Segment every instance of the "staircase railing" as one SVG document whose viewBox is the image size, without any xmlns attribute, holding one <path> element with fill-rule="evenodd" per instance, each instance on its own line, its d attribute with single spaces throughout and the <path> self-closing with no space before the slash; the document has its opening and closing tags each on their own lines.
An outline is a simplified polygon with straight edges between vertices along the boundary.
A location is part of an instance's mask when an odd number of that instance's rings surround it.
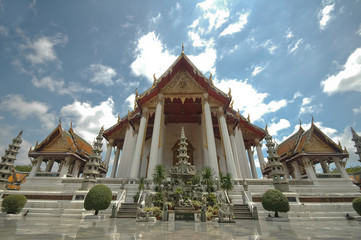
<svg viewBox="0 0 361 240">
<path fill-rule="evenodd" d="M 120 194 L 118 199 L 117 200 L 115 204 L 117 205 L 115 205 L 116 207 L 116 212 L 118 212 L 122 202 L 125 202 L 126 193 L 126 189 L 124 189 L 121 194 Z"/>
<path fill-rule="evenodd" d="M 246 191 L 242 191 L 242 195 L 244 199 L 244 201 L 247 205 L 252 215 L 252 217 L 254 220 L 258 220 L 258 211 L 256 206 L 254 202 L 250 200 L 248 196 Z"/>
<path fill-rule="evenodd" d="M 137 202 L 138 206 L 142 198 L 143 194 L 143 188 L 140 192 L 139 197 Z"/>
</svg>

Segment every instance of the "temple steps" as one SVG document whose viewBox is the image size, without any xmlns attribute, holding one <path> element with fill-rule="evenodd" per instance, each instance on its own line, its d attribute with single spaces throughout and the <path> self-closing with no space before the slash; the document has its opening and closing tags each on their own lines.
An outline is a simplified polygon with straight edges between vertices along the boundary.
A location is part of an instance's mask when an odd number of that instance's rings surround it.
<svg viewBox="0 0 361 240">
<path fill-rule="evenodd" d="M 137 208 L 138 204 L 136 203 L 122 203 L 120 208 L 118 212 L 116 217 L 119 218 L 134 218 L 135 220 L 136 216 Z"/>
<path fill-rule="evenodd" d="M 247 205 L 248 204 L 234 204 L 233 208 L 234 218 L 237 219 L 246 219 L 253 220 L 253 218 L 252 214 L 249 209 Z"/>
</svg>

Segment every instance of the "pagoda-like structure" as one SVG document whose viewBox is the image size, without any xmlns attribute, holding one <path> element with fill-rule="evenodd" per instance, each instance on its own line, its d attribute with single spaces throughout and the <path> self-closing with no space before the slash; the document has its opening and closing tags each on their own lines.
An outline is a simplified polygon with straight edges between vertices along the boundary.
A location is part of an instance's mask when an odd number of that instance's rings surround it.
<svg viewBox="0 0 361 240">
<path fill-rule="evenodd" d="M 0 170 L 0 190 L 5 190 L 9 181 L 8 178 L 12 175 L 12 171 L 16 157 L 20 148 L 20 144 L 22 143 L 22 130 L 14 140 L 13 138 L 12 142 L 7 150 L 5 150 L 5 155 L 1 157 Z"/>
<path fill-rule="evenodd" d="M 271 138 L 266 128 L 267 133 L 265 138 L 266 142 L 268 157 L 268 162 L 267 166 L 270 170 L 270 171 L 269 175 L 271 179 L 272 177 L 274 188 L 280 191 L 285 192 L 289 191 L 289 188 L 287 179 L 285 179 L 285 175 L 282 164 L 279 161 L 279 157 L 277 154 L 276 147 L 275 149 L 275 144 L 272 140 L 272 136 Z"/>
<path fill-rule="evenodd" d="M 187 134 L 187 138 L 189 163 L 194 165 L 196 171 L 208 166 L 214 169 L 217 177 L 219 172 L 230 172 L 235 179 L 252 178 L 258 178 L 253 152 L 257 152 L 261 167 L 265 167 L 265 163 L 261 148 L 261 143 L 266 133 L 263 129 L 256 126 L 234 109 L 231 92 L 225 93 L 220 90 L 213 84 L 212 75 L 205 77 L 182 51 L 173 64 L 158 78 L 153 74 L 154 80 L 152 86 L 141 94 L 135 89 L 135 96 L 134 109 L 128 112 L 126 116 L 118 118 L 118 122 L 104 131 L 104 138 L 109 142 L 104 161 L 109 164 L 112 150 L 116 152 L 114 156 L 113 165 L 116 172 L 112 172 L 111 177 L 136 179 L 141 177 L 150 178 L 154 167 L 158 164 L 162 164 L 168 170 L 178 162 L 178 134 L 183 127 Z"/>
<path fill-rule="evenodd" d="M 178 157 L 177 155 L 178 161 L 173 168 L 172 167 L 170 172 L 172 176 L 177 178 L 178 177 L 185 179 L 189 179 L 195 175 L 195 169 L 193 165 L 189 162 L 189 157 L 187 153 L 187 147 L 188 143 L 187 142 L 187 138 L 185 137 L 184 128 L 182 127 L 181 133 L 181 137 L 179 138 L 179 142 Z"/>
<path fill-rule="evenodd" d="M 361 138 L 351 126 L 352 136 L 353 134 L 352 140 L 354 141 L 355 145 L 354 145 L 356 149 L 356 152 L 355 153 L 359 156 L 359 160 L 357 160 L 361 162 Z"/>
<path fill-rule="evenodd" d="M 100 155 L 102 151 L 103 142 L 103 136 L 104 128 L 102 127 L 99 132 L 98 136 L 96 137 L 96 141 L 94 141 L 93 146 L 93 153 L 90 155 L 89 160 L 85 165 L 83 173 L 83 177 L 84 177 L 82 185 L 81 190 L 87 190 L 89 189 L 96 184 L 97 179 L 96 178 L 100 176 L 100 173 L 99 168 L 101 165 L 102 160 Z"/>
</svg>

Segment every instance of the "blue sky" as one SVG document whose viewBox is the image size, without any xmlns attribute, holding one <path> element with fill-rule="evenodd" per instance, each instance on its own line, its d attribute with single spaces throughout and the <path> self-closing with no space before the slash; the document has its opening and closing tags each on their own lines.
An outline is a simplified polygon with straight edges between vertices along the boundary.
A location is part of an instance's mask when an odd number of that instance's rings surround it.
<svg viewBox="0 0 361 240">
<path fill-rule="evenodd" d="M 93 141 L 101 126 L 109 127 L 116 123 L 117 115 L 123 116 L 132 108 L 135 88 L 142 92 L 151 86 L 154 72 L 159 78 L 181 52 L 181 45 L 184 41 L 185 52 L 206 77 L 212 72 L 216 86 L 226 92 L 231 86 L 235 109 L 239 109 L 244 116 L 250 114 L 251 122 L 263 128 L 268 123 L 270 133 L 279 143 L 298 128 L 300 119 L 304 128 L 309 129 L 312 113 L 316 124 L 335 141 L 340 140 L 350 153 L 348 166 L 358 164 L 351 138 L 350 126 L 361 134 L 361 1 L 274 1 L 268 0 L 260 1 L 93 1 L 0 1 L 0 80 L 0 150 L 2 154 L 11 140 L 22 128 L 24 141 L 16 164 L 28 164 L 27 152 L 36 142 L 44 139 L 57 125 L 61 116 L 63 128 L 68 129 L 72 120 L 76 132 L 89 141 Z"/>
</svg>

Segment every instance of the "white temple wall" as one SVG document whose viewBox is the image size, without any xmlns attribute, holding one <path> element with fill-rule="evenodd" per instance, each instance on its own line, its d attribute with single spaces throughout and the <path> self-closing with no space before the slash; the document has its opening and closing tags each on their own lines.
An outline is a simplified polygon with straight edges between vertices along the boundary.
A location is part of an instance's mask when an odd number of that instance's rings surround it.
<svg viewBox="0 0 361 240">
<path fill-rule="evenodd" d="M 216 137 L 215 141 L 216 147 L 217 157 L 219 164 L 219 172 L 226 173 L 227 171 L 226 159 L 225 159 L 223 147 L 222 142 L 218 139 Z M 217 177 L 218 179 L 218 176 L 214 176 Z"/>
<path fill-rule="evenodd" d="M 165 134 L 164 138 L 163 153 L 163 164 L 166 169 L 170 169 L 173 164 L 173 153 L 172 149 L 174 145 L 178 140 L 180 136 L 181 132 L 181 127 L 184 126 L 185 135 L 190 143 L 191 143 L 194 149 L 193 155 L 194 163 L 196 171 L 201 170 L 202 168 L 202 138 L 201 125 L 194 123 L 168 123 L 164 129 Z"/>
</svg>

